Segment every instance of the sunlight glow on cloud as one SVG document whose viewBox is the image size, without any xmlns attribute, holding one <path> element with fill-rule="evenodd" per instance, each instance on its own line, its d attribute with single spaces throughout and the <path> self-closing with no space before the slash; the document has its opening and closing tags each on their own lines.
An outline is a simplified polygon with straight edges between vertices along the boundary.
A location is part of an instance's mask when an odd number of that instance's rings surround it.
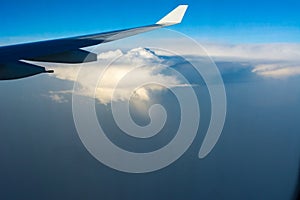
<svg viewBox="0 0 300 200">
<path fill-rule="evenodd" d="M 152 84 L 140 88 L 136 88 L 140 82 L 156 82 L 167 87 L 178 87 L 183 85 L 179 78 L 173 75 L 167 75 L 164 73 L 172 63 L 171 61 L 163 59 L 150 50 L 142 48 L 136 48 L 123 53 L 121 50 L 109 51 L 105 52 L 98 55 L 98 60 L 97 62 L 81 65 L 87 72 L 85 75 L 85 82 L 83 83 L 76 79 L 80 68 L 79 65 L 68 66 L 64 65 L 51 66 L 55 71 L 54 76 L 59 79 L 70 81 L 79 81 L 81 88 L 79 92 L 81 95 L 93 97 L 91 94 L 95 94 L 95 98 L 105 105 L 112 100 L 117 101 L 127 100 L 133 97 L 142 100 L 149 100 L 149 92 L 155 92 L 164 90 L 163 86 Z M 95 89 L 89 81 L 97 70 L 101 70 L 103 74 L 98 86 Z M 62 93 L 58 92 L 51 92 L 50 96 L 54 100 L 60 102 L 65 100 L 61 97 Z M 124 82 L 120 85 L 117 84 L 126 76 L 129 81 Z M 116 58 L 118 58 L 113 63 L 106 68 L 106 63 L 107 63 Z"/>
</svg>

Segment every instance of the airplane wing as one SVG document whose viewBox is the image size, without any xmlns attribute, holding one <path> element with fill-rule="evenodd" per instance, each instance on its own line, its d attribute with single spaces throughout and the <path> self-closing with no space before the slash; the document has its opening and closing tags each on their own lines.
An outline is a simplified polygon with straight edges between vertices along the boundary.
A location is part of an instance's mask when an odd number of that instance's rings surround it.
<svg viewBox="0 0 300 200">
<path fill-rule="evenodd" d="M 46 70 L 45 68 L 20 61 L 23 60 L 63 63 L 79 63 L 97 61 L 97 55 L 87 51 L 80 49 L 81 48 L 87 47 L 117 40 L 164 27 L 181 23 L 183 17 L 188 6 L 186 5 L 180 5 L 156 23 L 152 25 L 145 26 L 96 34 L 67 38 L 22 44 L 0 47 L 0 80 L 8 80 L 22 78 L 42 73 L 53 73 L 53 70 Z"/>
</svg>

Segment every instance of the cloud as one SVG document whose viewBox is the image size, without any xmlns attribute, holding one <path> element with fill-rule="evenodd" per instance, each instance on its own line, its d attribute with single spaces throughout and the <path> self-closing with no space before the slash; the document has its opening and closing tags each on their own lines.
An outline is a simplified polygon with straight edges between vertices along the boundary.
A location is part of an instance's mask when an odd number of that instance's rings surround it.
<svg viewBox="0 0 300 200">
<path fill-rule="evenodd" d="M 154 51 L 146 48 L 134 48 L 125 51 L 118 49 L 113 51 L 109 50 L 98 54 L 98 61 L 81 65 L 43 64 L 45 66 L 55 70 L 54 76 L 61 80 L 76 82 L 80 85 L 80 89 L 76 92 L 81 95 L 95 98 L 101 103 L 106 104 L 112 101 L 121 101 L 130 99 L 132 97 L 144 101 L 148 100 L 152 92 L 159 92 L 164 90 L 164 87 L 154 84 L 143 87 L 141 83 L 148 83 L 146 82 L 159 83 L 167 87 L 187 87 L 186 83 L 174 74 L 168 72 L 170 66 L 177 64 L 178 58 L 171 55 L 166 51 L 158 49 Z M 231 44 L 199 43 L 205 48 L 200 52 L 192 46 L 186 45 L 179 40 L 175 41 L 170 41 L 164 45 L 167 50 L 168 45 L 180 46 L 179 53 L 183 56 L 191 56 L 195 58 L 200 58 L 208 54 L 215 61 L 221 63 L 230 63 L 226 65 L 220 65 L 222 72 L 228 70 L 232 73 L 239 71 L 231 68 L 250 68 L 248 71 L 264 77 L 278 78 L 282 79 L 300 75 L 300 44 Z M 52 92 L 49 98 L 61 103 L 66 101 L 63 96 L 73 91 L 68 91 L 63 93 L 59 92 Z M 98 85 L 94 86 L 92 81 L 95 77 L 100 78 L 101 72 L 103 75 Z M 77 79 L 79 71 L 84 76 L 84 80 Z"/>
<path fill-rule="evenodd" d="M 241 66 L 251 67 L 252 72 L 264 77 L 281 78 L 286 78 L 299 75 L 300 57 L 300 43 L 262 43 L 254 44 L 256 43 L 246 44 L 248 43 L 235 44 L 217 43 L 198 40 L 194 41 L 186 36 L 171 32 L 169 38 L 157 39 L 151 39 L 150 42 L 142 39 L 138 40 L 141 46 L 162 47 L 167 50 L 170 49 L 175 49 L 179 56 L 180 55 L 197 57 L 201 57 L 209 55 L 215 62 L 226 62 L 237 63 Z M 270 67 L 263 72 L 260 69 L 262 65 L 271 65 L 274 67 Z M 166 51 L 158 52 L 160 51 L 155 50 L 156 54 L 170 56 Z M 134 40 L 132 38 L 127 46 L 133 46 L 132 44 Z M 116 44 L 124 47 L 123 43 L 120 42 Z M 167 31 L 164 35 L 169 35 Z M 196 41 L 199 45 L 194 45 Z"/>
<path fill-rule="evenodd" d="M 58 103 L 67 103 L 68 101 L 63 94 L 65 93 L 63 92 L 59 92 L 49 91 L 49 97 L 54 101 Z"/>
<path fill-rule="evenodd" d="M 137 98 L 140 100 L 149 100 L 149 96 L 151 92 L 158 92 L 163 90 L 167 87 L 175 87 L 184 86 L 182 80 L 178 77 L 169 73 L 164 73 L 170 69 L 168 67 L 173 64 L 172 61 L 166 59 L 159 56 L 154 52 L 149 49 L 141 48 L 136 48 L 125 52 L 119 50 L 104 52 L 98 55 L 98 61 L 93 63 L 89 63 L 81 65 L 51 65 L 51 68 L 55 70 L 54 76 L 58 79 L 77 82 L 80 86 L 80 89 L 76 92 L 81 95 L 94 97 L 102 103 L 105 104 L 109 103 L 111 100 L 118 101 L 128 100 L 132 97 Z M 64 98 L 61 97 L 62 93 L 51 92 L 50 98 L 58 102 L 63 102 Z M 94 80 L 97 73 L 102 75 L 99 83 L 95 88 L 93 79 Z M 79 70 L 84 79 L 78 79 Z M 148 85 L 143 86 L 144 83 L 152 83 Z M 100 78 L 98 75 L 96 78 Z"/>
<path fill-rule="evenodd" d="M 300 61 L 300 44 L 270 43 L 272 44 L 238 44 L 234 45 L 224 44 L 218 44 L 206 43 L 208 44 L 203 44 L 210 56 L 219 58 L 223 59 L 246 60 L 253 60 L 276 61 Z"/>
<path fill-rule="evenodd" d="M 253 72 L 263 76 L 275 78 L 286 78 L 294 76 L 299 76 L 300 74 L 300 63 L 298 64 L 293 65 L 291 64 L 284 64 L 277 63 L 273 64 L 266 64 L 256 65 L 252 71 Z"/>
<path fill-rule="evenodd" d="M 240 44 L 236 45 L 214 44 L 203 44 L 209 55 L 217 61 L 225 61 L 245 63 L 253 67 L 252 72 L 258 75 L 266 77 L 279 78 L 286 78 L 300 75 L 300 44 Z"/>
</svg>

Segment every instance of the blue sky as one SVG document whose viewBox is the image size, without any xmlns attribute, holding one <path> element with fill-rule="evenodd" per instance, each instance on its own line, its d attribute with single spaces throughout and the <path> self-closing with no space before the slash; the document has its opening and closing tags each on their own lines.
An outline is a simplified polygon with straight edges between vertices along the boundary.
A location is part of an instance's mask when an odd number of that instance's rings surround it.
<svg viewBox="0 0 300 200">
<path fill-rule="evenodd" d="M 214 0 L 160 1 L 156 0 L 152 1 L 129 1 L 113 0 L 109 1 L 83 0 L 72 1 L 62 0 L 45 0 L 41 1 L 31 0 L 27 1 L 5 0 L 1 2 L 1 8 L 0 17 L 1 21 L 0 44 L 24 42 L 41 39 L 70 36 L 126 28 L 154 23 L 179 4 L 187 4 L 190 6 L 183 23 L 171 28 L 187 34 L 192 37 L 212 41 L 219 41 L 233 43 L 258 43 L 281 42 L 300 42 L 300 14 L 299 12 L 300 2 L 295 0 L 264 1 L 254 0 L 239 1 L 237 0 Z"/>
</svg>

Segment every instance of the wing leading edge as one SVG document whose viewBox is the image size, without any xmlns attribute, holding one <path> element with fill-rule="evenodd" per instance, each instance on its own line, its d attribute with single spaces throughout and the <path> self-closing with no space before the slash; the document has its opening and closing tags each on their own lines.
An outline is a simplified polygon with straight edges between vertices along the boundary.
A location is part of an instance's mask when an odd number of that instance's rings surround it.
<svg viewBox="0 0 300 200">
<path fill-rule="evenodd" d="M 8 80 L 22 78 L 35 75 L 41 73 L 52 73 L 52 70 L 47 71 L 45 68 L 30 64 L 30 65 L 19 60 L 43 61 L 46 62 L 69 63 L 78 63 L 95 61 L 97 60 L 97 56 L 89 52 L 79 49 L 82 48 L 92 46 L 117 40 L 153 30 L 181 23 L 183 17 L 188 6 L 186 5 L 180 5 L 164 17 L 155 24 L 133 28 L 114 31 L 75 37 L 44 41 L 22 44 L 0 47 L 0 80 Z M 88 55 L 88 59 L 84 59 L 87 57 Z"/>
</svg>

